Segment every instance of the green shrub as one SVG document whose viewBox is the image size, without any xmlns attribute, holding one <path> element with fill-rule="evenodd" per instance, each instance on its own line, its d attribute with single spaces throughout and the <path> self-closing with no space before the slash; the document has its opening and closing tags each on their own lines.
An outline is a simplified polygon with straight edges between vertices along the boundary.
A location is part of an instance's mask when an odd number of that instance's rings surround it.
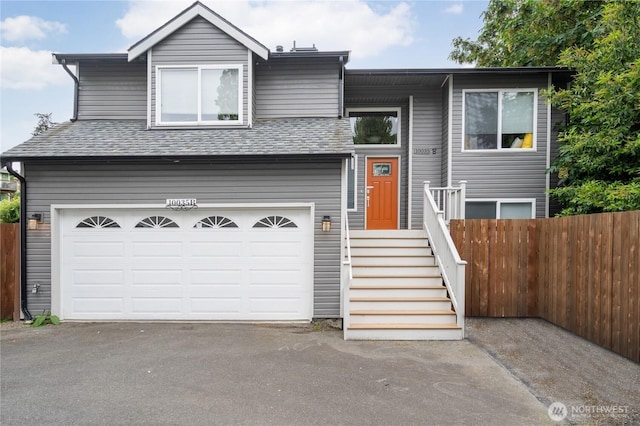
<svg viewBox="0 0 640 426">
<path fill-rule="evenodd" d="M 20 199 L 17 197 L 10 200 L 6 199 L 0 202 L 0 223 L 15 223 L 19 222 L 20 218 Z"/>
</svg>

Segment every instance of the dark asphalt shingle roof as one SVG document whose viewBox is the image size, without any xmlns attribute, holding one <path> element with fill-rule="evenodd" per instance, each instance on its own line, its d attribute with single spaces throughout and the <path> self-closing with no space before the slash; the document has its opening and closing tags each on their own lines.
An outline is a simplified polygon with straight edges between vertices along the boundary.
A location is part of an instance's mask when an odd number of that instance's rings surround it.
<svg viewBox="0 0 640 426">
<path fill-rule="evenodd" d="M 146 130 L 146 120 L 83 120 L 63 123 L 3 153 L 3 160 L 18 161 L 32 159 L 57 158 L 108 157 L 112 158 L 129 157 L 151 158 L 168 156 L 175 157 L 303 155 L 350 155 L 354 150 L 348 119 L 328 118 L 293 118 L 291 119 L 257 120 L 251 128 L 183 129 L 158 129 Z"/>
</svg>

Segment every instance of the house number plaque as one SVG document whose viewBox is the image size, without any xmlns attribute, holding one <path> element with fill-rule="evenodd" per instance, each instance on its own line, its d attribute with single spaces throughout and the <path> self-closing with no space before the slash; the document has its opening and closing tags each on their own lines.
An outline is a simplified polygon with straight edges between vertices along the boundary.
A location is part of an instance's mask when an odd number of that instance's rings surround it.
<svg viewBox="0 0 640 426">
<path fill-rule="evenodd" d="M 197 201 L 194 197 L 194 199 L 166 199 L 166 208 L 170 208 L 174 210 L 189 210 L 197 207 Z"/>
</svg>

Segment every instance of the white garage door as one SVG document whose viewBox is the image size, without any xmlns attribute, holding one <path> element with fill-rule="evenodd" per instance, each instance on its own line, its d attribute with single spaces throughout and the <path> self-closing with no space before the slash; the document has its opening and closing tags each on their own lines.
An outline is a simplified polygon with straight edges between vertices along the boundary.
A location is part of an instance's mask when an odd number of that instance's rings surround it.
<svg viewBox="0 0 640 426">
<path fill-rule="evenodd" d="M 144 320 L 308 320 L 312 318 L 313 288 L 313 232 L 310 208 L 262 208 L 208 209 L 200 208 L 188 211 L 175 211 L 164 209 L 72 209 L 60 211 L 61 237 L 60 296 L 61 316 L 66 319 Z"/>
</svg>

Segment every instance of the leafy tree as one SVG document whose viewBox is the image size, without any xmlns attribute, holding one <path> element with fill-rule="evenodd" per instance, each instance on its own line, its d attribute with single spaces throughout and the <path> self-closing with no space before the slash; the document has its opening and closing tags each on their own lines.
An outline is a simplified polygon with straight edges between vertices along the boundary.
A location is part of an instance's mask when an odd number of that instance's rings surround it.
<svg viewBox="0 0 640 426">
<path fill-rule="evenodd" d="M 19 222 L 20 216 L 20 197 L 15 197 L 11 199 L 5 199 L 0 202 L 0 223 L 15 223 Z"/>
<path fill-rule="evenodd" d="M 566 48 L 574 46 L 590 47 L 598 35 L 597 29 L 603 4 L 601 1 L 567 0 L 491 0 L 486 11 L 482 14 L 484 25 L 477 40 L 457 38 L 452 41 L 454 48 L 449 57 L 461 64 L 468 63 L 483 67 L 526 66 L 551 66 L 556 65 L 561 52 Z"/>
<path fill-rule="evenodd" d="M 561 55 L 559 64 L 575 70 L 576 74 L 570 87 L 549 93 L 551 102 L 569 113 L 570 122 L 561 132 L 558 139 L 560 143 L 559 155 L 549 171 L 558 173 L 561 186 L 550 191 L 551 196 L 559 200 L 565 207 L 561 214 L 576 214 L 640 209 L 640 2 L 614 2 L 605 4 L 598 30 L 599 36 L 589 48 L 576 46 L 565 50 Z"/>
<path fill-rule="evenodd" d="M 367 116 L 357 117 L 354 127 L 354 133 L 353 140 L 355 144 L 390 144 L 395 143 L 396 135 L 392 133 L 393 123 L 391 119 L 387 116 L 374 116 Z"/>
<path fill-rule="evenodd" d="M 238 120 L 238 115 L 237 111 L 238 107 L 238 90 L 239 78 L 237 69 L 224 69 L 220 78 L 220 83 L 217 90 L 218 94 L 217 100 L 215 101 L 219 108 L 218 120 Z"/>
<path fill-rule="evenodd" d="M 51 128 L 56 124 L 51 119 L 53 113 L 44 114 L 46 113 L 36 113 L 35 116 L 38 117 L 38 122 L 32 133 L 32 136 L 36 136 L 46 131 Z"/>
</svg>

